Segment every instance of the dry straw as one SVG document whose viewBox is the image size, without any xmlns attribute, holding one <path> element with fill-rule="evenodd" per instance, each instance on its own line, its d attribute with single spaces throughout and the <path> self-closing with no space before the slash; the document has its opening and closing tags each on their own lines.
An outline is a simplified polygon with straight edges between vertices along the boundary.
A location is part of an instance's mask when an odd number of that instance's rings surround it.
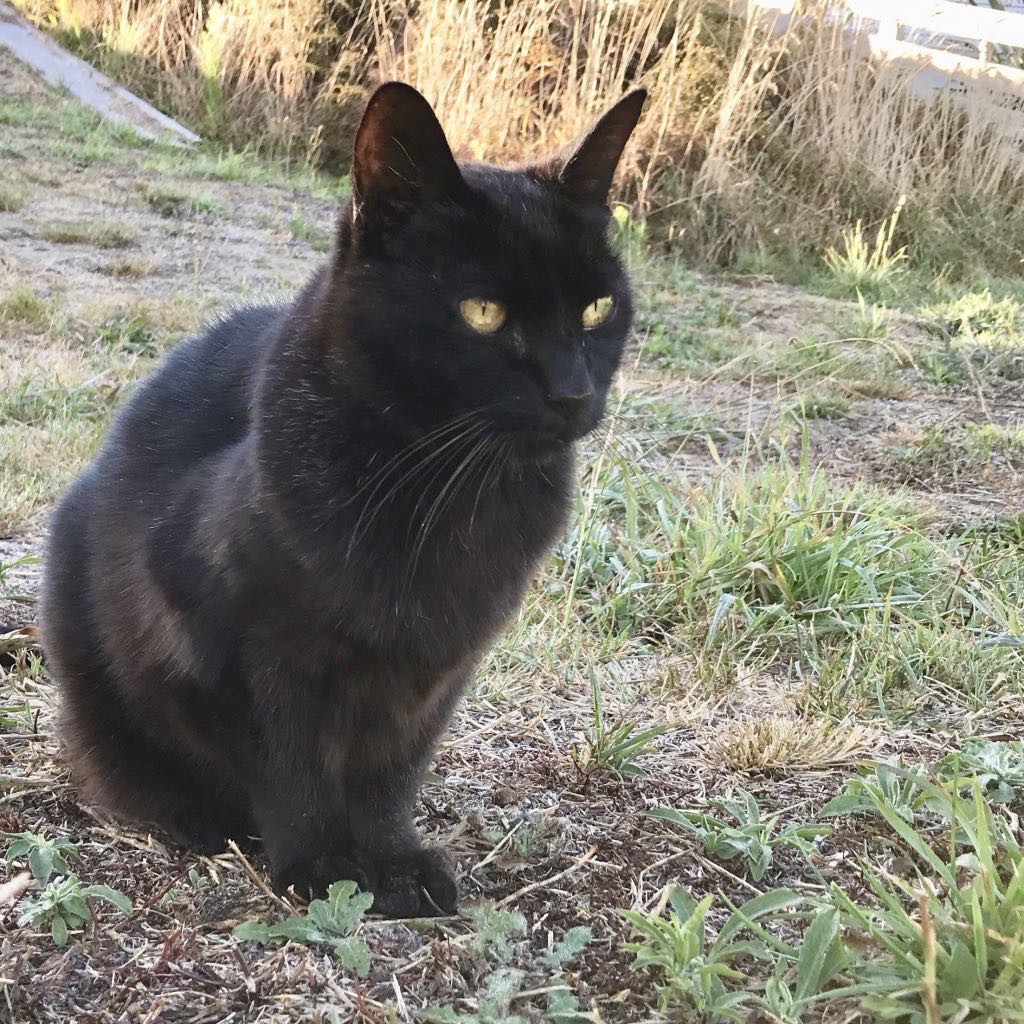
<svg viewBox="0 0 1024 1024">
<path fill-rule="evenodd" d="M 435 104 L 458 149 L 475 158 L 512 159 L 564 144 L 628 87 L 640 81 L 652 90 L 649 108 L 625 161 L 621 193 L 667 238 L 697 257 L 726 262 L 749 251 L 820 252 L 859 218 L 872 230 L 907 196 L 898 244 L 916 237 L 916 254 L 963 265 L 979 254 L 1000 270 L 1019 269 L 1024 216 L 1011 198 L 1024 186 L 1024 165 L 1017 143 L 1004 132 L 1005 113 L 980 104 L 969 113 L 950 99 L 924 104 L 904 87 L 907 72 L 881 64 L 853 46 L 838 0 L 805 0 L 787 33 L 774 39 L 761 19 L 728 17 L 726 0 L 333 0 L 219 0 L 211 4 L 171 0 L 17 0 L 22 9 L 199 131 L 233 143 L 343 170 L 362 101 L 375 81 L 394 76 L 412 82 Z"/>
</svg>

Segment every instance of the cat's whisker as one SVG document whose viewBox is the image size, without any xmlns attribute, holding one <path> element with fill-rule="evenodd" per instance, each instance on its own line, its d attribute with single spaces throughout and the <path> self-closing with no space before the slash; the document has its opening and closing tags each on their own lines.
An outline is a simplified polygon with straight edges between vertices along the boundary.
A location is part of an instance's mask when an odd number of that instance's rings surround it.
<svg viewBox="0 0 1024 1024">
<path fill-rule="evenodd" d="M 359 486 L 343 504 L 345 506 L 350 505 L 372 485 L 377 482 L 382 485 L 385 478 L 402 463 L 424 447 L 428 446 L 464 425 L 476 416 L 476 410 L 471 410 L 444 422 L 401 449 L 387 460 L 365 480 L 360 482 Z"/>
<path fill-rule="evenodd" d="M 421 458 L 414 461 L 392 485 L 377 503 L 373 506 L 373 499 L 385 482 L 384 479 L 370 494 L 353 528 L 346 557 L 350 557 L 356 547 L 372 526 L 373 522 L 378 514 L 392 498 L 396 496 L 406 484 L 410 482 L 438 458 L 451 448 L 459 446 L 468 438 L 475 437 L 484 427 L 479 421 L 473 420 L 452 437 L 447 439 L 444 444 L 432 449 Z M 442 469 L 449 459 L 442 461 Z M 457 455 L 459 448 L 457 447 L 453 455 Z"/>
<path fill-rule="evenodd" d="M 419 560 L 431 528 L 440 517 L 444 510 L 454 502 L 462 485 L 471 475 L 470 469 L 481 455 L 491 447 L 491 437 L 485 436 L 478 440 L 459 464 L 434 499 L 418 531 L 403 586 L 403 596 L 407 587 L 414 579 Z"/>
</svg>

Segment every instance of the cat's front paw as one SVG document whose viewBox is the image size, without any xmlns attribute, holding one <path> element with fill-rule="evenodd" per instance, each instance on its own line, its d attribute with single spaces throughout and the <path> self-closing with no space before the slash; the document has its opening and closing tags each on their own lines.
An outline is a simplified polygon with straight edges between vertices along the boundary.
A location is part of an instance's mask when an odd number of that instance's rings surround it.
<svg viewBox="0 0 1024 1024">
<path fill-rule="evenodd" d="M 362 891 L 372 890 L 372 879 L 365 870 L 355 859 L 343 855 L 331 854 L 302 860 L 274 870 L 272 874 L 272 888 L 279 894 L 286 895 L 290 890 L 303 899 L 321 898 L 327 895 L 329 887 L 336 882 L 344 880 L 354 881 Z"/>
<path fill-rule="evenodd" d="M 380 861 L 374 865 L 372 891 L 375 899 L 370 912 L 396 918 L 448 915 L 456 913 L 458 892 L 453 869 L 447 857 L 439 849 L 426 847 Z"/>
</svg>

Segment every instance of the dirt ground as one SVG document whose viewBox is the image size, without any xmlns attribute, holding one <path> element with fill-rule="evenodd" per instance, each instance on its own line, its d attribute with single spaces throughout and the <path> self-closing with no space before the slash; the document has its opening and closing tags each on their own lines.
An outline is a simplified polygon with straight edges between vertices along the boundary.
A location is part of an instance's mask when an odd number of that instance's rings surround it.
<svg viewBox="0 0 1024 1024">
<path fill-rule="evenodd" d="M 458 861 L 463 914 L 449 920 L 396 922 L 367 918 L 360 933 L 371 949 L 370 972 L 360 979 L 321 949 L 291 943 L 275 949 L 233 939 L 231 929 L 246 918 L 279 916 L 282 908 L 266 891 L 261 861 L 235 852 L 199 858 L 154 833 L 109 820 L 80 800 L 63 759 L 54 715 L 58 698 L 32 644 L 18 642 L 0 671 L 0 830 L 57 833 L 79 844 L 81 878 L 122 890 L 134 903 L 130 917 L 105 909 L 62 949 L 44 931 L 18 925 L 13 903 L 0 907 L 0 1021 L 250 1022 L 411 1020 L 426 1006 L 473 1012 L 500 963 L 526 976 L 510 1011 L 532 1020 L 636 1021 L 661 1019 L 651 978 L 632 969 L 621 910 L 657 908 L 671 882 L 741 900 L 777 883 L 814 892 L 824 880 L 846 880 L 868 833 L 839 829 L 819 846 L 816 874 L 796 854 L 780 850 L 768 876 L 755 885 L 646 812 L 656 805 L 691 808 L 741 785 L 789 821 L 835 795 L 858 756 L 933 759 L 955 742 L 958 726 L 918 728 L 870 720 L 840 728 L 827 751 L 771 774 L 731 771 L 720 754 L 738 724 L 799 716 L 799 696 L 782 674 L 758 673 L 728 692 L 703 688 L 695 664 L 641 652 L 600 665 L 608 714 L 667 729 L 638 757 L 647 777 L 590 771 L 577 755 L 592 721 L 589 684 L 580 666 L 513 658 L 504 646 L 462 708 L 437 757 L 419 809 L 419 826 Z M 0 300 L 26 288 L 40 303 L 0 319 L 0 387 L 6 394 L 74 394 L 39 415 L 0 419 L 0 565 L 41 554 L 47 508 L 99 438 L 104 419 L 82 400 L 112 403 L 154 364 L 151 352 L 236 303 L 294 291 L 316 264 L 336 206 L 327 192 L 240 176 L 220 179 L 195 157 L 128 145 L 91 130 L 77 137 L 56 115 L 40 124 L 31 110 L 58 111 L 63 103 L 0 54 L 0 181 L 22 198 L 0 206 Z M 719 472 L 707 438 L 726 460 L 743 450 L 756 460 L 801 446 L 799 430 L 784 436 L 785 412 L 801 394 L 840 396 L 842 415 L 805 419 L 806 459 L 838 480 L 907 488 L 941 531 L 1022 509 L 1022 467 L 1013 453 L 957 462 L 899 458 L 929 436 L 952 436 L 970 423 L 1020 424 L 1024 385 L 1015 379 L 962 379 L 941 389 L 922 382 L 919 356 L 930 343 L 916 316 L 895 312 L 881 347 L 906 354 L 857 381 L 845 362 L 836 374 L 815 370 L 807 387 L 785 366 L 800 337 L 845 350 L 855 306 L 755 277 L 687 275 L 688 285 L 641 309 L 633 358 L 621 385 L 637 421 L 623 420 L 656 475 L 698 482 Z M 680 369 L 645 348 L 657 325 L 680 323 L 710 305 L 725 312 L 701 331 L 727 345 L 738 336 L 772 358 L 753 370 L 723 356 L 712 369 Z M 41 565 L 25 560 L 0 577 L 0 623 L 31 624 Z M 564 968 L 543 967 L 543 954 L 577 925 L 592 929 L 591 943 Z M 516 936 L 505 961 L 483 942 L 487 906 L 521 914 L 523 921 L 494 925 Z M 552 978 L 578 998 L 578 1016 L 543 1016 Z M 1007 707 L 985 719 L 989 735 L 1019 735 L 1020 710 Z M 660 281 L 639 267 L 637 292 L 657 291 Z M 104 340 L 116 334 L 120 348 L 112 356 Z"/>
</svg>

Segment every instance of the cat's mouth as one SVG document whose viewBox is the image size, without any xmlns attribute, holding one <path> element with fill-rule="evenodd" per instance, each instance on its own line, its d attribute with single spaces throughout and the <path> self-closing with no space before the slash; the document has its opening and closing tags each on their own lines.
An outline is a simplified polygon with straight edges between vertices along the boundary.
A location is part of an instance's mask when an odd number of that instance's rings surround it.
<svg viewBox="0 0 1024 1024">
<path fill-rule="evenodd" d="M 561 424 L 557 427 L 545 429 L 541 428 L 518 432 L 513 439 L 513 448 L 520 457 L 526 460 L 548 458 L 565 451 L 595 429 L 598 420 L 584 424 Z"/>
</svg>

